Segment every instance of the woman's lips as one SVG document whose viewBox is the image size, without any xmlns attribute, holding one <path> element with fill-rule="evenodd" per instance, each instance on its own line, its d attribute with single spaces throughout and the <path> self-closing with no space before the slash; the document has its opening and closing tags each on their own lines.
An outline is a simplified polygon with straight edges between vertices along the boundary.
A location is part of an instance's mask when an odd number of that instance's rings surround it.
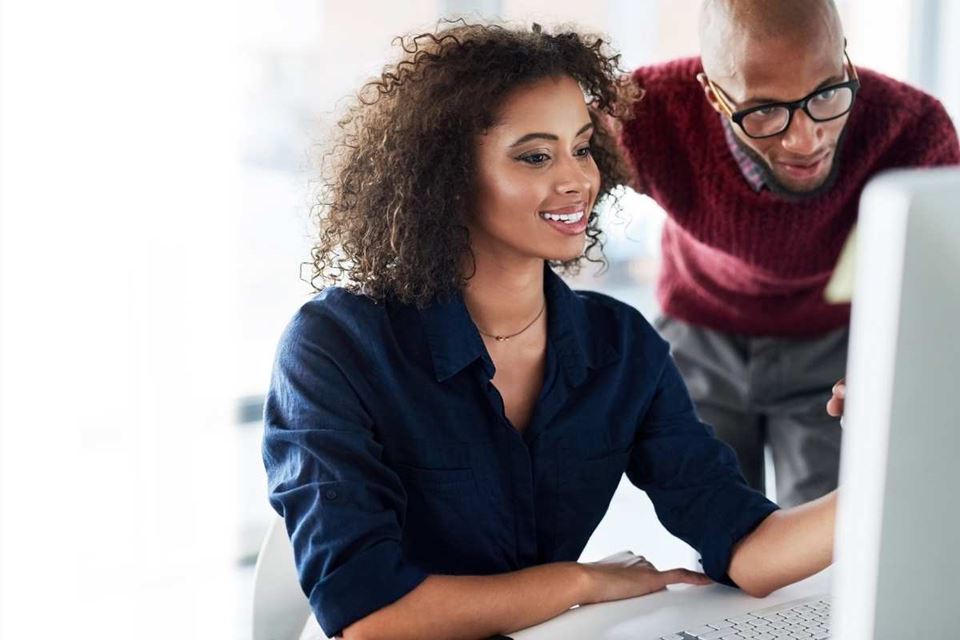
<svg viewBox="0 0 960 640">
<path fill-rule="evenodd" d="M 577 235 L 584 232 L 588 225 L 589 217 L 586 213 L 583 206 L 577 207 L 569 207 L 547 211 L 542 211 L 539 215 L 542 220 L 559 232 L 568 235 Z"/>
</svg>

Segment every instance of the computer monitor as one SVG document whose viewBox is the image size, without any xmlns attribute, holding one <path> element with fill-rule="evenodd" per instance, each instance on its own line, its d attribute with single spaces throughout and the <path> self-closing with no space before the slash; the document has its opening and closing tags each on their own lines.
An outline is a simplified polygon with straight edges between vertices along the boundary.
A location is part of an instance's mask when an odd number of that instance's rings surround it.
<svg viewBox="0 0 960 640">
<path fill-rule="evenodd" d="M 832 637 L 844 640 L 902 640 L 906 638 L 960 638 L 957 619 L 960 608 L 960 551 L 957 547 L 960 542 L 960 169 L 947 169 L 896 171 L 879 177 L 868 185 L 861 201 L 858 235 L 839 496 Z"/>
</svg>

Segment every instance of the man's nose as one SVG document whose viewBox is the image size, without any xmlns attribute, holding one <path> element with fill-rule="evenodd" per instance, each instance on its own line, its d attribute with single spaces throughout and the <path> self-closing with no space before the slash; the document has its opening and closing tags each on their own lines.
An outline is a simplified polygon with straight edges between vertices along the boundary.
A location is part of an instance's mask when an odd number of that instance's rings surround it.
<svg viewBox="0 0 960 640">
<path fill-rule="evenodd" d="M 823 131 L 821 124 L 811 119 L 801 108 L 795 112 L 791 123 L 780 141 L 784 149 L 798 155 L 810 155 L 817 151 L 823 136 Z"/>
</svg>

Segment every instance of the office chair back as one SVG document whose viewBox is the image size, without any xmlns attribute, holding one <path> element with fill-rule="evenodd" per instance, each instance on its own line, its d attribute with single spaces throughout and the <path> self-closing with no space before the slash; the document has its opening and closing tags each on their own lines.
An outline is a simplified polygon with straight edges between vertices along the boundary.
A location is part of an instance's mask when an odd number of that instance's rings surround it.
<svg viewBox="0 0 960 640">
<path fill-rule="evenodd" d="M 311 613 L 308 601 L 299 584 L 293 552 L 283 520 L 277 517 L 271 525 L 264 539 L 257 561 L 254 578 L 253 613 L 253 640 L 298 640 Z"/>
</svg>

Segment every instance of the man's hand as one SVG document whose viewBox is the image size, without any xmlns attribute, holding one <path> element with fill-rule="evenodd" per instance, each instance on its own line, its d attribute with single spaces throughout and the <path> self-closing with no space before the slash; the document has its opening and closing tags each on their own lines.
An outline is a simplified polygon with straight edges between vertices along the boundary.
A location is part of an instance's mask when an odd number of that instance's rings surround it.
<svg viewBox="0 0 960 640">
<path fill-rule="evenodd" d="M 845 378 L 841 378 L 834 386 L 832 390 L 832 397 L 828 402 L 826 408 L 829 415 L 836 417 L 842 417 L 844 410 L 845 386 Z"/>
</svg>

